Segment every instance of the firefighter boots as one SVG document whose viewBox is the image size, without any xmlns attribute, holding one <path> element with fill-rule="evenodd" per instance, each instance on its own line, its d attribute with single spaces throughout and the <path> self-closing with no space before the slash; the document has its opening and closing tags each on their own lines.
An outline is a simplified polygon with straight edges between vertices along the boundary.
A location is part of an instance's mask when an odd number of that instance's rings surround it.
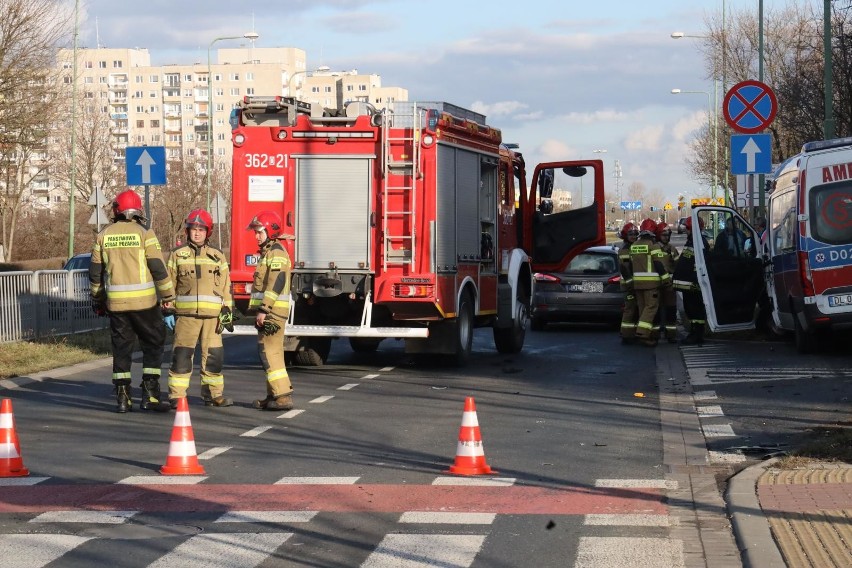
<svg viewBox="0 0 852 568">
<path fill-rule="evenodd" d="M 143 410 L 151 410 L 159 412 L 168 412 L 171 404 L 160 401 L 161 391 L 158 379 L 144 378 L 142 384 L 142 393 L 139 407 Z"/>
<path fill-rule="evenodd" d="M 125 413 L 132 410 L 132 399 L 131 386 L 128 384 L 116 384 L 114 390 L 117 406 L 116 411 L 119 413 Z"/>
<path fill-rule="evenodd" d="M 286 410 L 291 410 L 294 406 L 293 401 L 291 395 L 283 395 L 269 400 L 263 410 L 279 411 Z"/>
<path fill-rule="evenodd" d="M 204 398 L 203 401 L 205 406 L 222 407 L 226 407 L 234 405 L 232 400 L 221 395 L 216 397 L 210 398 Z"/>
<path fill-rule="evenodd" d="M 681 341 L 681 344 L 686 345 L 699 345 L 703 344 L 704 328 L 703 324 L 693 324 L 690 331 L 686 337 Z"/>
<path fill-rule="evenodd" d="M 271 395 L 267 395 L 265 399 L 255 400 L 252 404 L 253 408 L 261 410 L 266 409 L 267 405 L 272 401 L 275 400 L 275 397 Z"/>
</svg>

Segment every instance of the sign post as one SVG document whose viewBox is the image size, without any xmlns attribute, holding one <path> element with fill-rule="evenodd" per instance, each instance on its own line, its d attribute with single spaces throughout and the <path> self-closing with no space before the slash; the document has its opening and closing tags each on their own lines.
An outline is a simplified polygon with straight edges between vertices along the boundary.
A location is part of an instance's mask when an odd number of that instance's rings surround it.
<svg viewBox="0 0 852 568">
<path fill-rule="evenodd" d="M 150 185 L 166 185 L 166 167 L 165 148 L 161 146 L 143 146 L 139 147 L 126 147 L 126 170 L 127 182 L 128 186 L 144 185 L 145 214 L 147 221 L 146 225 L 149 229 L 151 224 L 150 203 Z"/>
</svg>

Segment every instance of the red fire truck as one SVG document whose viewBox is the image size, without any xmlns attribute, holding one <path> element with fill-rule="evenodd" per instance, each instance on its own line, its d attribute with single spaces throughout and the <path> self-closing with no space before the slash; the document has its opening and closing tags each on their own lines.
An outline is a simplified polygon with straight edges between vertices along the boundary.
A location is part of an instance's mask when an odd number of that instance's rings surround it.
<svg viewBox="0 0 852 568">
<path fill-rule="evenodd" d="M 353 102 L 340 109 L 329 109 L 284 97 L 246 97 L 232 114 L 233 183 L 231 275 L 237 307 L 244 312 L 258 255 L 256 240 L 246 228 L 255 213 L 270 208 L 280 213 L 290 238 L 284 241 L 293 262 L 291 314 L 285 347 L 294 363 L 319 365 L 327 358 L 332 338 L 348 337 L 354 351 L 374 351 L 384 338 L 404 339 L 407 353 L 440 354 L 459 365 L 470 357 L 474 327 L 492 327 L 495 346 L 501 354 L 521 351 L 528 322 L 535 271 L 559 269 L 587 246 L 604 243 L 604 175 L 600 159 L 539 164 L 528 189 L 523 155 L 502 143 L 500 130 L 486 125 L 483 115 L 446 103 L 396 103 L 392 110 L 379 110 L 366 103 Z M 552 195 L 556 179 L 560 183 L 579 184 L 579 193 L 591 198 L 590 205 L 567 208 Z"/>
</svg>

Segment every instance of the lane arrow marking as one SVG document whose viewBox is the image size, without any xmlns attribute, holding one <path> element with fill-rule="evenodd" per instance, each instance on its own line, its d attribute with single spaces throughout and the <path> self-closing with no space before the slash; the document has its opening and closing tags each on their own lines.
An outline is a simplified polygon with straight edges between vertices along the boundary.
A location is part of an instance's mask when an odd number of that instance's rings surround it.
<svg viewBox="0 0 852 568">
<path fill-rule="evenodd" d="M 746 172 L 756 172 L 756 154 L 763 152 L 751 136 L 747 142 L 741 151 L 742 154 L 746 154 L 747 163 Z"/>
<path fill-rule="evenodd" d="M 152 157 L 148 154 L 147 150 L 143 150 L 143 151 L 135 165 L 140 166 L 142 175 L 142 184 L 151 184 L 151 167 L 157 164 Z"/>
</svg>

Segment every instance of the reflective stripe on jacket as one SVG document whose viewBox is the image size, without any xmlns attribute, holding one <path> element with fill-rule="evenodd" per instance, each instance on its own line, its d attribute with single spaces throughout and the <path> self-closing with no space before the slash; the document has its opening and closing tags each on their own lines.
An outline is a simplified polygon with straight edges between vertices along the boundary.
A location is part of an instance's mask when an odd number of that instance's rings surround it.
<svg viewBox="0 0 852 568">
<path fill-rule="evenodd" d="M 281 243 L 276 240 L 270 240 L 261 249 L 261 255 L 254 275 L 249 310 L 275 314 L 285 320 L 289 315 L 291 275 L 291 261 L 288 253 Z"/>
<path fill-rule="evenodd" d="M 99 234 L 93 247 L 89 275 L 92 299 L 105 303 L 107 310 L 115 312 L 138 311 L 153 307 L 160 301 L 174 301 L 174 287 L 164 263 L 157 238 L 153 232 L 134 221 L 120 220 L 106 228 Z"/>
<path fill-rule="evenodd" d="M 620 288 L 624 291 L 633 292 L 633 280 L 632 267 L 630 259 L 630 243 L 625 240 L 618 252 L 619 270 L 621 275 Z"/>
<path fill-rule="evenodd" d="M 657 288 L 670 280 L 670 276 L 665 271 L 662 265 L 662 258 L 665 254 L 660 247 L 651 237 L 641 236 L 638 240 L 630 246 L 630 258 L 633 276 L 633 285 L 636 290 L 644 290 Z"/>
<path fill-rule="evenodd" d="M 168 271 L 175 284 L 176 298 L 174 305 L 178 316 L 217 317 L 224 305 L 232 309 L 232 298 L 228 264 L 221 250 L 209 245 L 196 246 L 189 243 L 172 251 L 168 263 Z"/>
</svg>

